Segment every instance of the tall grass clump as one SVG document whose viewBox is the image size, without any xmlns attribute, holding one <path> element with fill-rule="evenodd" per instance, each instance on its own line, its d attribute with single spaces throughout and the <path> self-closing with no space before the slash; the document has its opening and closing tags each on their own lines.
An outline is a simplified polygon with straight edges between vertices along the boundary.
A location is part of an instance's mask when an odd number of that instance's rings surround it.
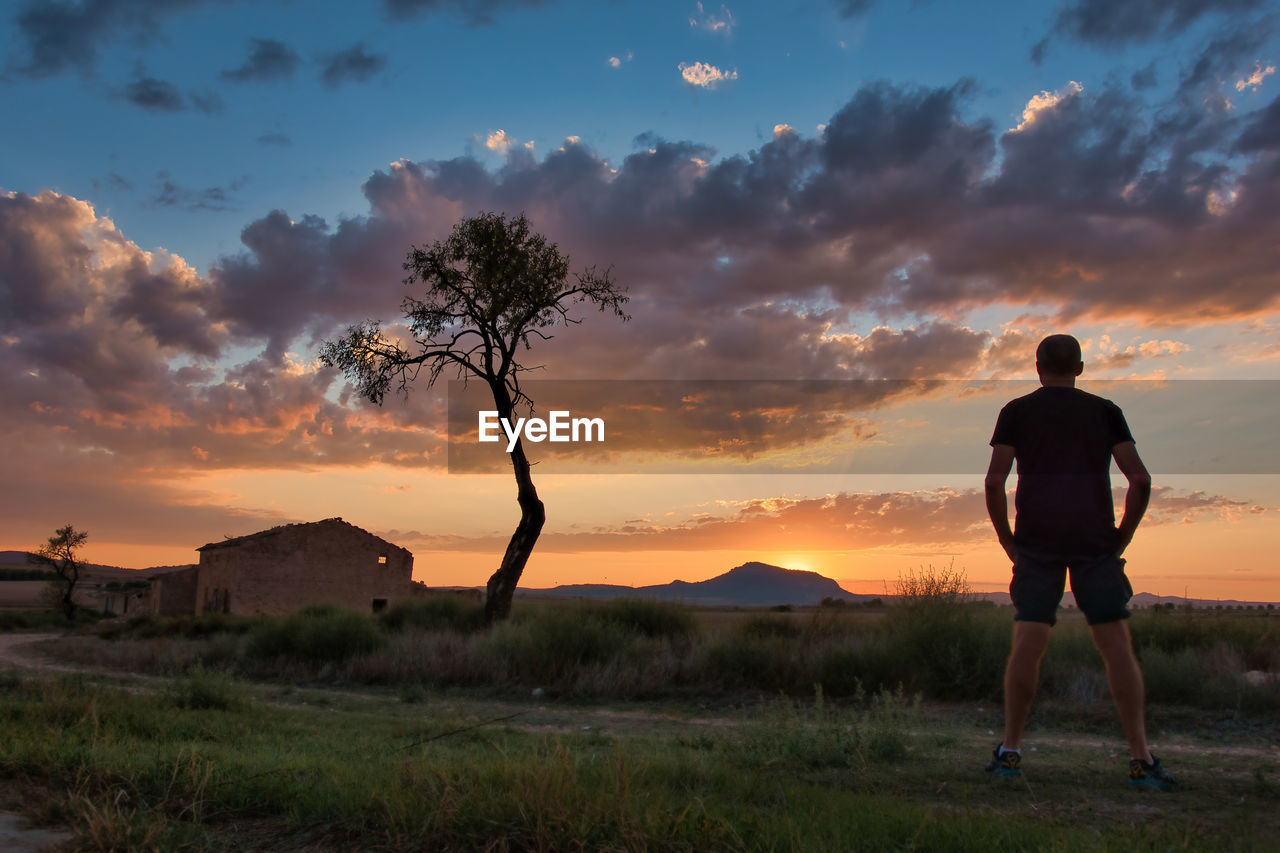
<svg viewBox="0 0 1280 853">
<path fill-rule="evenodd" d="M 167 685 L 166 696 L 172 705 L 180 709 L 233 711 L 240 710 L 247 706 L 245 689 L 225 670 L 209 670 L 198 664 L 189 670 L 185 676 L 171 680 Z"/>
<path fill-rule="evenodd" d="M 344 661 L 352 657 L 379 649 L 387 642 L 386 634 L 371 615 L 341 609 L 331 605 L 313 605 L 280 620 L 262 622 L 250 632 L 249 654 L 259 658 L 291 658 L 312 663 L 328 663 Z"/>
<path fill-rule="evenodd" d="M 953 563 L 946 567 L 924 566 L 901 577 L 897 585 L 897 600 L 886 616 L 884 628 L 888 650 L 896 660 L 902 674 L 902 682 L 909 690 L 944 699 L 986 698 L 997 694 L 1009 645 L 1007 620 L 994 609 L 974 600 L 963 569 L 956 569 Z"/>
<path fill-rule="evenodd" d="M 592 607 L 549 607 L 530 611 L 523 616 L 494 627 L 486 637 L 486 651 L 513 677 L 561 687 L 571 687 L 583 668 L 615 661 L 634 643 L 634 635 L 616 622 L 605 622 Z"/>
<path fill-rule="evenodd" d="M 484 627 L 483 604 L 455 595 L 436 595 L 425 599 L 405 602 L 389 609 L 380 616 L 381 624 L 389 631 L 395 632 L 411 629 L 430 631 L 450 631 L 462 634 L 476 632 Z"/>
<path fill-rule="evenodd" d="M 602 603 L 593 608 L 594 615 L 604 623 L 616 625 L 631 633 L 653 638 L 663 638 L 671 640 L 688 640 L 697 634 L 697 625 L 694 616 L 687 606 L 676 603 L 633 598 L 621 598 Z"/>
</svg>

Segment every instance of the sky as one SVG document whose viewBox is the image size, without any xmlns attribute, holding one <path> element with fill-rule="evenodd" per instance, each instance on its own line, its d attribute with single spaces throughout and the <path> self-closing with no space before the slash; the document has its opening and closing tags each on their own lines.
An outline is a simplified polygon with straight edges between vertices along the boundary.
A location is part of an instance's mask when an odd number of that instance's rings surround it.
<svg viewBox="0 0 1280 853">
<path fill-rule="evenodd" d="M 1167 595 L 1280 601 L 1280 453 L 1272 446 L 1280 369 L 1280 12 L 1264 0 L 1069 0 L 969 3 L 812 0 L 786 4 L 551 0 L 262 0 L 18 0 L 0 14 L 0 477 L 0 548 L 33 549 L 66 522 L 89 532 L 87 560 L 136 567 L 194 562 L 199 545 L 285 523 L 340 516 L 415 552 L 415 577 L 431 585 L 483 585 L 519 516 L 511 474 L 449 464 L 449 400 L 445 381 L 372 405 L 316 358 L 320 343 L 367 319 L 400 335 L 405 253 L 444 238 L 460 219 L 484 211 L 520 215 L 568 255 L 575 272 L 596 264 L 627 289 L 629 321 L 589 311 L 526 354 L 556 399 L 613 423 L 611 446 L 539 447 L 535 478 L 549 518 L 521 584 L 696 582 L 753 559 L 823 573 L 855 592 L 892 592 L 895 580 L 924 566 L 954 565 L 980 590 L 1006 588 L 1010 570 L 987 522 L 981 484 L 994 417 L 1006 400 L 1034 386 L 1034 346 L 1046 333 L 1072 332 L 1084 343 L 1084 387 L 1120 402 L 1156 481 L 1151 511 L 1127 555 L 1135 589 Z"/>
</svg>

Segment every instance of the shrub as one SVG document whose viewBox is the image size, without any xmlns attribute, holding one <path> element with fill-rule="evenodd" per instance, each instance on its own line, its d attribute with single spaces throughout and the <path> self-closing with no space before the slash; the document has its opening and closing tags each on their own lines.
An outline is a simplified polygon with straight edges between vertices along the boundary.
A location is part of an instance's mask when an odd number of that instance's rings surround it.
<svg viewBox="0 0 1280 853">
<path fill-rule="evenodd" d="M 634 643 L 634 635 L 617 624 L 603 622 L 590 608 L 556 607 L 532 611 L 522 619 L 496 626 L 486 638 L 486 650 L 504 664 L 510 673 L 542 683 L 571 683 L 576 670 L 581 667 L 616 660 Z"/>
<path fill-rule="evenodd" d="M 696 633 L 696 623 L 690 610 L 685 606 L 677 603 L 631 598 L 621 598 L 604 603 L 593 608 L 595 615 L 603 622 L 620 626 L 630 632 L 645 636 L 681 640 L 688 639 Z"/>
<path fill-rule="evenodd" d="M 801 626 L 792 619 L 762 616 L 751 618 L 743 622 L 738 628 L 738 632 L 742 637 L 756 639 L 774 637 L 791 639 L 800 637 L 802 631 Z"/>
<path fill-rule="evenodd" d="M 466 634 L 484 628 L 484 616 L 483 605 L 454 595 L 437 595 L 429 598 L 398 604 L 380 615 L 380 620 L 383 626 L 391 631 L 400 631 L 410 628 L 432 631 L 446 630 Z"/>
<path fill-rule="evenodd" d="M 182 615 L 162 616 L 142 614 L 123 620 L 104 621 L 97 626 L 96 633 L 100 638 L 113 640 L 128 637 L 137 637 L 147 639 L 162 637 L 202 638 L 217 634 L 247 634 L 261 619 L 222 613 L 209 613 L 200 615 Z"/>
<path fill-rule="evenodd" d="M 943 568 L 923 567 L 917 572 L 910 572 L 898 581 L 898 600 L 888 613 L 884 627 L 886 639 L 903 673 L 903 680 L 909 689 L 942 699 L 986 698 L 999 692 L 1004 662 L 1009 648 L 1007 621 L 995 609 L 974 607 L 968 600 L 970 592 L 963 570 L 956 570 L 953 565 Z"/>
<path fill-rule="evenodd" d="M 742 688 L 775 691 L 793 691 L 811 682 L 794 666 L 793 653 L 796 643 L 775 635 L 771 636 L 726 636 L 711 642 L 705 647 L 702 669 L 705 678 L 723 688 Z"/>
<path fill-rule="evenodd" d="M 373 651 L 386 643 L 386 635 L 372 616 L 327 605 L 312 605 L 284 619 L 261 623 L 251 632 L 249 648 L 251 655 L 262 658 L 287 657 L 314 663 L 340 662 L 359 654 Z"/>
</svg>

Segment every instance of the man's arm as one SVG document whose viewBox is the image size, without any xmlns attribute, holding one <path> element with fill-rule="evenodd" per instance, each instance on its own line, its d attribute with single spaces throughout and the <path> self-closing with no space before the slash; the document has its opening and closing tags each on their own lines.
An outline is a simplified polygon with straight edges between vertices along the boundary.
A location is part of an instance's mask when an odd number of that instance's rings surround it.
<svg viewBox="0 0 1280 853">
<path fill-rule="evenodd" d="M 1122 554 L 1131 542 L 1148 506 L 1152 488 L 1151 478 L 1136 450 L 1134 442 L 1128 441 L 1115 445 L 1112 449 L 1112 454 L 1122 474 L 1126 477 L 1128 484 L 1123 517 L 1118 528 L 1120 543 L 1117 555 Z"/>
<path fill-rule="evenodd" d="M 1017 553 L 1008 518 L 1008 509 L 1005 485 L 1015 457 L 1015 449 L 1012 445 L 995 444 L 993 448 L 993 452 L 984 483 L 987 509 L 998 539 L 1010 560 L 1016 562 Z"/>
</svg>

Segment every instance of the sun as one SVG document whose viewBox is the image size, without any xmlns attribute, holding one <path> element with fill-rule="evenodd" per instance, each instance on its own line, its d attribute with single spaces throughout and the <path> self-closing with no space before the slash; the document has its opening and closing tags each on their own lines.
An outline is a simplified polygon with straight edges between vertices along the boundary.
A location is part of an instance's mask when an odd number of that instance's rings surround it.
<svg viewBox="0 0 1280 853">
<path fill-rule="evenodd" d="M 813 572 L 817 571 L 810 559 L 806 556 L 792 553 L 778 554 L 771 562 L 775 565 L 788 569 Z"/>
</svg>

